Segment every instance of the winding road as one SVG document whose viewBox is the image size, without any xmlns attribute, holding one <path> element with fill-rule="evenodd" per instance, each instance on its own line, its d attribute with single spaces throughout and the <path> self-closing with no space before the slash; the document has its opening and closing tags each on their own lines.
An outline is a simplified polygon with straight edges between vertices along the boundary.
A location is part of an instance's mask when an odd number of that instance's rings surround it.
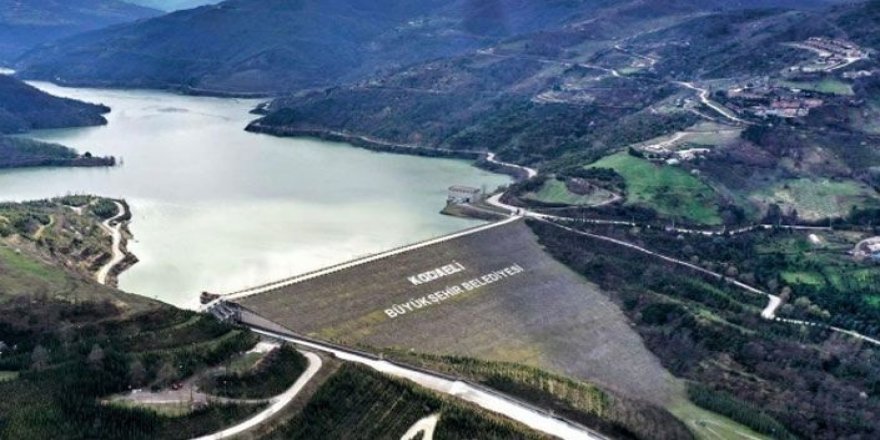
<svg viewBox="0 0 880 440">
<path fill-rule="evenodd" d="M 839 333 L 844 334 L 880 347 L 880 340 L 866 336 L 856 332 L 816 322 L 776 317 L 776 312 L 782 303 L 781 298 L 739 281 L 690 263 L 652 251 L 632 243 L 609 237 L 585 232 L 544 219 L 540 219 L 546 223 L 576 234 L 620 245 L 677 265 L 683 266 L 711 277 L 723 281 L 754 294 L 765 296 L 768 300 L 768 305 L 761 311 L 761 317 L 767 320 L 803 326 L 824 328 Z"/>
<path fill-rule="evenodd" d="M 109 275 L 115 266 L 122 262 L 125 258 L 125 253 L 121 250 L 122 240 L 121 223 L 116 221 L 126 214 L 126 209 L 120 202 L 114 201 L 118 210 L 117 214 L 101 223 L 101 227 L 111 235 L 112 239 L 112 255 L 111 260 L 99 269 L 96 274 L 96 279 L 99 284 L 106 285 Z"/>
<path fill-rule="evenodd" d="M 362 365 L 387 375 L 410 381 L 436 392 L 455 397 L 474 404 L 482 408 L 521 423 L 537 431 L 563 439 L 580 440 L 602 440 L 606 438 L 587 428 L 552 415 L 538 408 L 500 393 L 462 381 L 400 365 L 385 360 L 373 358 L 359 353 L 312 341 L 255 328 L 251 329 L 256 333 L 293 343 L 317 351 L 329 353 L 341 360 Z M 199 440 L 214 440 L 214 436 Z"/>
<path fill-rule="evenodd" d="M 219 440 L 229 438 L 240 434 L 261 424 L 279 412 L 294 399 L 313 378 L 321 368 L 323 364 L 321 358 L 313 352 L 302 352 L 305 355 L 309 363 L 308 367 L 291 387 L 282 394 L 271 399 L 270 404 L 266 409 L 241 423 L 221 431 L 194 439 L 195 440 Z"/>
<path fill-rule="evenodd" d="M 751 293 L 767 297 L 769 303 L 761 312 L 761 317 L 768 320 L 809 327 L 822 327 L 838 333 L 845 334 L 880 347 L 880 340 L 863 335 L 857 332 L 819 323 L 778 317 L 776 313 L 784 301 L 779 297 L 718 273 L 710 271 L 694 264 L 663 255 L 631 243 L 605 236 L 580 231 L 560 224 L 555 221 L 570 221 L 575 219 L 534 212 L 522 207 L 510 205 L 500 201 L 505 193 L 498 193 L 487 198 L 486 202 L 491 205 L 508 211 L 511 218 L 521 218 L 525 217 L 537 219 L 574 233 L 617 244 L 696 271 L 731 284 Z M 664 228 L 667 232 L 710 236 L 733 235 L 745 233 L 756 230 L 780 227 L 792 230 L 827 230 L 832 229 L 827 227 L 801 226 L 787 226 L 761 224 L 730 230 L 704 230 L 670 227 Z M 538 174 L 537 170 L 530 168 L 497 160 L 493 153 L 489 153 L 486 160 L 499 165 L 522 169 L 531 178 Z M 592 224 L 626 226 L 640 226 L 635 222 L 595 219 L 576 219 L 582 222 Z M 708 91 L 696 87 L 688 83 L 679 83 L 689 88 L 698 90 L 708 105 L 715 104 L 708 100 Z M 722 110 L 716 109 L 720 113 L 725 114 Z"/>
<path fill-rule="evenodd" d="M 705 105 L 711 108 L 729 120 L 736 123 L 741 124 L 751 125 L 751 123 L 736 116 L 732 111 L 721 105 L 709 99 L 710 94 L 708 90 L 703 88 L 698 87 L 689 82 L 678 81 L 677 84 L 698 92 L 701 102 Z"/>
<path fill-rule="evenodd" d="M 518 169 L 526 173 L 526 180 L 530 179 L 537 176 L 538 172 L 536 169 L 515 164 L 501 161 L 496 159 L 496 154 L 492 152 L 488 152 L 485 159 L 489 162 L 503 167 Z"/>
</svg>

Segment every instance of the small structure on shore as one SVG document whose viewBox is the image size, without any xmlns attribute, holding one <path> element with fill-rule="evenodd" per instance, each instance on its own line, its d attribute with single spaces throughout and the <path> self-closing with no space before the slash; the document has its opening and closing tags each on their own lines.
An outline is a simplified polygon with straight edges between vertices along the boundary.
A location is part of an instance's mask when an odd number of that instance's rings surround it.
<svg viewBox="0 0 880 440">
<path fill-rule="evenodd" d="M 466 186 L 454 185 L 448 188 L 448 192 L 447 203 L 455 204 L 472 203 L 480 200 L 482 192 L 480 189 Z"/>
<path fill-rule="evenodd" d="M 222 296 L 221 295 L 205 291 L 203 291 L 200 296 L 200 301 L 202 305 L 208 304 L 220 298 Z"/>
</svg>

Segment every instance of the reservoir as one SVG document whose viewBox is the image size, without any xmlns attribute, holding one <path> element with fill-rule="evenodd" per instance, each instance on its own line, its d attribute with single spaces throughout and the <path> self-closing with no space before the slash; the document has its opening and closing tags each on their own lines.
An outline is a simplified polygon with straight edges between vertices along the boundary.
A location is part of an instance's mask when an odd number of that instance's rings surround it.
<svg viewBox="0 0 880 440">
<path fill-rule="evenodd" d="M 91 194 L 128 199 L 134 213 L 130 228 L 134 236 L 128 247 L 141 261 L 119 277 L 119 288 L 183 307 L 196 308 L 201 290 L 222 293 L 253 286 L 472 226 L 479 222 L 440 215 L 449 185 L 460 184 L 490 189 L 511 182 L 506 176 L 486 172 L 471 166 L 467 161 L 429 158 L 373 152 L 343 144 L 310 139 L 279 138 L 244 132 L 245 125 L 256 117 L 248 113 L 259 101 L 183 96 L 164 92 L 65 88 L 46 83 L 32 83 L 48 93 L 111 106 L 108 126 L 33 132 L 30 137 L 60 144 L 97 155 L 113 155 L 123 163 L 115 168 L 49 168 L 0 171 L 0 199 L 18 201 L 73 194 Z"/>
</svg>

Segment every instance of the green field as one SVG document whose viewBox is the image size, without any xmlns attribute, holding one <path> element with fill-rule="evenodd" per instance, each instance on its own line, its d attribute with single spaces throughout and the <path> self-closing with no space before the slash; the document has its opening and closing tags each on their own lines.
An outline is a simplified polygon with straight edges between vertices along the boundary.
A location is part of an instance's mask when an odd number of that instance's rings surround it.
<svg viewBox="0 0 880 440">
<path fill-rule="evenodd" d="M 780 81 L 779 85 L 783 87 L 794 88 L 798 89 L 815 91 L 821 93 L 849 96 L 854 95 L 854 92 L 850 84 L 834 79 L 824 79 L 824 80 L 812 82 L 802 81 Z"/>
<path fill-rule="evenodd" d="M 730 419 L 701 408 L 687 401 L 684 401 L 672 407 L 672 411 L 675 415 L 685 422 L 699 440 L 764 440 L 769 438 L 754 431 Z"/>
<path fill-rule="evenodd" d="M 754 256 L 759 259 L 774 255 L 773 260 L 777 261 L 779 281 L 793 288 L 796 294 L 809 296 L 812 300 L 830 311 L 847 309 L 869 313 L 873 310 L 880 310 L 880 267 L 867 263 L 859 263 L 846 254 L 864 236 L 835 232 L 824 231 L 815 233 L 823 240 L 822 245 L 815 245 L 809 242 L 807 234 L 791 235 L 762 240 L 761 244 L 755 247 Z M 822 319 L 821 315 L 812 319 Z"/>
<path fill-rule="evenodd" d="M 767 206 L 772 203 L 776 203 L 786 211 L 793 209 L 797 210 L 798 217 L 805 220 L 817 220 L 847 216 L 853 207 L 857 206 L 863 208 L 878 205 L 878 199 L 872 189 L 853 181 L 832 181 L 828 179 L 800 179 L 784 181 L 768 188 L 752 193 L 748 198 L 759 205 Z"/>
<path fill-rule="evenodd" d="M 688 219 L 698 223 L 713 225 L 721 223 L 714 191 L 699 179 L 686 171 L 672 166 L 658 165 L 622 152 L 604 158 L 588 166 L 597 167 L 611 168 L 624 177 L 627 185 L 629 203 L 645 205 L 667 216 Z"/>
<path fill-rule="evenodd" d="M 687 427 L 669 411 L 604 390 L 595 385 L 535 368 L 511 363 L 485 361 L 468 357 L 440 356 L 418 353 L 407 350 L 384 350 L 387 357 L 426 369 L 465 378 L 526 401 L 614 438 L 621 433 L 629 433 L 639 439 L 674 439 L 687 438 Z"/>
<path fill-rule="evenodd" d="M 592 194 L 586 195 L 576 194 L 568 189 L 565 182 L 552 178 L 546 180 L 542 186 L 536 191 L 524 195 L 525 199 L 537 201 L 542 203 L 572 205 L 593 205 L 604 202 L 610 199 L 614 195 L 606 190 L 597 188 Z"/>
<path fill-rule="evenodd" d="M 820 287 L 824 285 L 825 281 L 822 274 L 816 272 L 796 271 L 787 271 L 779 273 L 782 280 L 789 284 L 802 284 Z"/>
</svg>

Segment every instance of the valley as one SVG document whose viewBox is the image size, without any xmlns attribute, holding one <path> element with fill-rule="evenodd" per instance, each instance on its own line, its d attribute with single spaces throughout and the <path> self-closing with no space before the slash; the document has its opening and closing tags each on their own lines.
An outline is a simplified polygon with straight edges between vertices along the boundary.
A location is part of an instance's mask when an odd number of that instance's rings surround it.
<svg viewBox="0 0 880 440">
<path fill-rule="evenodd" d="M 445 438 L 726 439 L 873 438 L 880 435 L 880 295 L 875 287 L 880 268 L 880 1 L 531 0 L 378 2 L 292 0 L 154 1 L 77 0 L 73 2 L 17 3 L 0 18 L 29 28 L 0 36 L 0 82 L 0 326 L 0 393 L 17 396 L 0 404 L 0 438 Z M 53 31 L 33 42 L 34 16 Z M 72 20 L 71 29 L 57 31 L 58 16 Z"/>
</svg>

